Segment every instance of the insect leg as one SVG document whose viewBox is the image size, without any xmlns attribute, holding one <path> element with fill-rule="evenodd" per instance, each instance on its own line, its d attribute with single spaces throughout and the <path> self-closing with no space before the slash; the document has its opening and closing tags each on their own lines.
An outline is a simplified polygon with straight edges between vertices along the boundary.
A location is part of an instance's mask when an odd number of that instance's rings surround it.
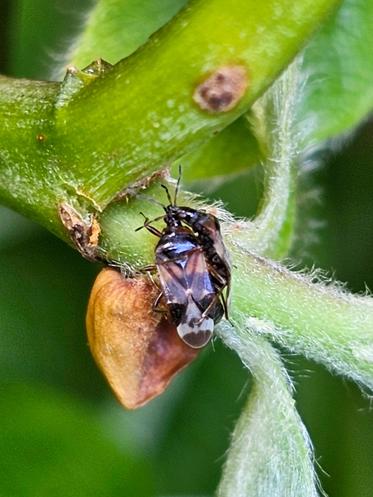
<svg viewBox="0 0 373 497">
<path fill-rule="evenodd" d="M 203 312 L 201 315 L 200 319 L 198 320 L 198 324 L 200 324 L 208 315 L 210 311 L 219 299 L 219 295 L 217 294 L 216 294 L 211 301 L 207 307 Z"/>
<path fill-rule="evenodd" d="M 153 285 L 157 288 L 160 292 L 153 304 L 152 307 L 154 311 L 159 312 L 163 312 L 161 313 L 167 312 L 166 310 L 158 309 L 157 308 L 161 299 L 163 295 L 163 292 L 156 281 L 154 280 L 153 276 L 150 271 L 154 271 L 158 268 L 154 265 L 149 265 L 142 268 L 142 272 L 146 272 Z"/>
<path fill-rule="evenodd" d="M 168 312 L 165 310 L 161 310 L 156 308 L 160 305 L 159 304 L 161 299 L 163 295 L 163 292 L 161 291 L 154 302 L 152 307 L 154 308 L 152 309 L 158 312 Z"/>
<path fill-rule="evenodd" d="M 228 312 L 228 306 L 230 291 L 231 286 L 229 280 L 227 283 L 226 279 L 221 276 L 213 267 L 209 266 L 209 271 L 212 276 L 221 284 L 223 288 L 226 287 L 226 294 L 221 293 L 220 296 L 221 302 L 223 307 L 224 313 L 225 318 L 229 321 Z"/>
<path fill-rule="evenodd" d="M 163 219 L 164 216 L 160 216 L 151 220 L 144 215 L 143 212 L 139 212 L 144 218 L 144 224 L 141 226 L 135 229 L 136 232 L 144 228 L 145 228 L 150 232 L 156 236 L 161 237 L 162 233 L 150 224 L 159 220 Z"/>
<path fill-rule="evenodd" d="M 160 290 L 160 292 L 154 302 L 152 306 L 153 311 L 163 313 L 167 313 L 167 310 L 163 309 L 158 309 L 158 307 L 162 297 L 164 294 L 163 292 L 157 283 L 154 279 L 152 275 L 149 272 L 149 277 L 154 285 L 155 286 Z"/>
<path fill-rule="evenodd" d="M 223 307 L 224 313 L 225 318 L 229 321 L 228 310 L 227 297 L 228 299 L 228 289 L 227 291 L 227 296 L 225 296 L 222 292 L 220 295 L 220 299 Z"/>
<path fill-rule="evenodd" d="M 161 232 L 157 229 L 154 227 L 150 225 L 145 225 L 145 223 L 143 227 L 145 228 L 151 233 L 156 236 L 160 238 L 162 237 L 162 232 Z"/>
<path fill-rule="evenodd" d="M 147 273 L 151 278 L 151 274 L 149 273 L 155 272 L 157 268 L 156 265 L 147 265 L 143 267 L 138 270 L 142 273 Z M 152 280 L 152 281 L 154 284 L 156 283 Z"/>
<path fill-rule="evenodd" d="M 226 286 L 227 286 L 227 282 L 225 278 L 221 276 L 217 270 L 210 264 L 208 265 L 209 271 L 209 272 L 223 287 Z"/>
</svg>

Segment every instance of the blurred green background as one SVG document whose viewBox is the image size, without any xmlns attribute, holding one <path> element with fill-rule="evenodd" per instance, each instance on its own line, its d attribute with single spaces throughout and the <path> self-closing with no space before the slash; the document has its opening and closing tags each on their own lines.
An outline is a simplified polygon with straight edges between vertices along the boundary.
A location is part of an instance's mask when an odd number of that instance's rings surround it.
<svg viewBox="0 0 373 497">
<path fill-rule="evenodd" d="M 196 362 L 175 381 L 167 393 L 138 412 L 125 412 L 119 407 L 94 364 L 88 350 L 84 327 L 85 309 L 91 285 L 99 268 L 85 261 L 64 244 L 42 229 L 5 208 L 0 209 L 0 497 L 89 496 L 124 497 L 211 496 L 217 485 L 230 434 L 250 387 L 250 379 L 239 361 L 218 342 L 204 351 Z M 322 166 L 305 180 L 300 201 L 300 215 L 309 220 L 301 223 L 293 256 L 300 266 L 315 264 L 346 283 L 349 289 L 359 292 L 373 285 L 373 127 L 368 121 L 345 144 L 326 156 Z M 371 497 L 373 493 L 373 416 L 369 403 L 353 384 L 332 376 L 321 367 L 288 354 L 284 355 L 297 386 L 297 404 L 314 442 L 323 487 L 331 497 Z M 72 37 L 78 30 L 89 2 L 68 0 L 2 0 L 0 4 L 0 71 L 11 76 L 48 79 L 55 63 L 64 53 Z M 209 195 L 222 199 L 235 214 L 250 216 L 254 213 L 260 182 L 254 172 L 231 181 Z"/>
</svg>

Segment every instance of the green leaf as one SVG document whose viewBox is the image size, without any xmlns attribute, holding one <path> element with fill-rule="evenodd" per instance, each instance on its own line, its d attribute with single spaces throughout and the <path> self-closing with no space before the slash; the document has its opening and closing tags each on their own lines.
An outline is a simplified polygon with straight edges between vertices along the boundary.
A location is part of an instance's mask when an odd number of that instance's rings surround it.
<svg viewBox="0 0 373 497">
<path fill-rule="evenodd" d="M 194 151 L 184 156 L 177 163 L 183 164 L 183 179 L 186 181 L 198 181 L 209 180 L 209 186 L 212 178 L 214 187 L 215 186 L 236 174 L 246 171 L 251 167 L 259 164 L 262 158 L 257 140 L 251 131 L 245 117 L 241 117 L 207 142 Z"/>
<path fill-rule="evenodd" d="M 3 381 L 47 381 L 49 385 L 57 385 L 97 402 L 103 391 L 108 391 L 89 353 L 84 326 L 85 310 L 89 290 L 96 268 L 86 262 L 67 246 L 46 232 L 23 220 L 22 225 L 16 223 L 17 217 L 5 217 L 6 210 L 0 218 L 1 224 L 5 232 L 13 231 L 13 238 L 2 241 L 0 273 L 0 376 Z M 16 232 L 21 227 L 22 233 Z"/>
<path fill-rule="evenodd" d="M 328 139 L 349 131 L 354 127 L 373 110 L 373 59 L 372 55 L 373 37 L 372 21 L 373 17 L 373 2 L 369 0 L 345 0 L 336 15 L 332 17 L 311 42 L 305 51 L 304 64 L 304 71 L 308 78 L 300 114 L 301 121 L 312 121 L 310 140 L 317 141 Z"/>
<path fill-rule="evenodd" d="M 67 43 L 71 36 L 76 33 L 78 27 L 81 23 L 82 14 L 91 2 L 90 0 L 65 0 L 61 1 L 29 0 L 17 0 L 8 2 L 10 10 L 9 19 L 7 23 L 7 34 L 10 55 L 7 69 L 10 74 L 20 77 L 37 78 L 44 78 L 49 77 L 51 65 L 60 58 Z"/>
<path fill-rule="evenodd" d="M 127 447 L 125 451 L 120 451 L 104 432 L 102 427 L 93 414 L 73 399 L 44 388 L 22 384 L 2 384 L 0 402 L 1 421 L 0 440 L 1 451 L 0 456 L 0 494 L 15 497 L 77 497 L 100 497 L 104 496 L 117 497 L 127 496 L 148 497 L 151 493 L 152 477 L 148 467 L 140 460 L 131 454 L 131 447 Z"/>
<path fill-rule="evenodd" d="M 136 50 L 139 46 L 145 43 L 151 34 L 157 30 L 168 21 L 186 4 L 186 0 L 164 0 L 160 3 L 153 0 L 99 0 L 89 15 L 83 34 L 77 40 L 70 57 L 71 63 L 80 68 L 87 66 L 95 59 L 102 58 L 113 64 L 126 57 Z"/>
</svg>

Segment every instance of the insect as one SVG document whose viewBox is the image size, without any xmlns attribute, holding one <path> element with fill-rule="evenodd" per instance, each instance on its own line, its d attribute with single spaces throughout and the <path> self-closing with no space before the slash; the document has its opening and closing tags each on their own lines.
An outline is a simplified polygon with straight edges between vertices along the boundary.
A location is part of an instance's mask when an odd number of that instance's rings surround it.
<svg viewBox="0 0 373 497">
<path fill-rule="evenodd" d="M 228 319 L 228 301 L 230 289 L 231 275 L 231 269 L 228 252 L 225 247 L 221 233 L 218 219 L 213 215 L 203 211 L 184 206 L 177 206 L 176 203 L 171 203 L 166 208 L 173 216 L 189 226 L 197 235 L 199 242 L 203 248 L 208 264 L 209 271 L 216 288 L 221 294 L 221 298 L 225 315 Z M 226 289 L 225 296 L 222 292 Z"/>
<path fill-rule="evenodd" d="M 169 201 L 169 206 L 162 206 L 165 211 L 165 215 L 151 221 L 145 217 L 144 227 L 153 234 L 160 238 L 155 250 L 155 264 L 159 277 L 161 288 L 161 292 L 154 306 L 159 304 L 160 299 L 164 296 L 173 321 L 182 340 L 192 347 L 199 348 L 207 344 L 213 333 L 214 324 L 220 321 L 224 314 L 228 317 L 227 297 L 229 293 L 230 281 L 230 267 L 226 250 L 221 235 L 218 221 L 213 215 L 187 207 L 177 206 L 176 201 L 180 181 L 179 177 L 173 201 L 168 190 L 164 185 Z M 163 231 L 156 229 L 151 223 L 162 218 L 166 225 Z M 226 296 L 222 293 L 226 287 Z"/>
</svg>

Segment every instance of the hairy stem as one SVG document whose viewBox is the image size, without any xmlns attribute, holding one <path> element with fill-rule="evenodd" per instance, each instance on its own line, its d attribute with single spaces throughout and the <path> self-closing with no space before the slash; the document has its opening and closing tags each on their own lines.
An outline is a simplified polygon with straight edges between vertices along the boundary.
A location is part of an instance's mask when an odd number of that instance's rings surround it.
<svg viewBox="0 0 373 497">
<path fill-rule="evenodd" d="M 298 353 L 323 364 L 332 371 L 350 378 L 373 391 L 373 300 L 367 296 L 354 296 L 331 284 L 319 282 L 310 276 L 293 273 L 283 267 L 248 253 L 244 256 L 236 247 L 237 276 L 235 280 L 233 301 L 237 304 L 235 309 L 251 316 L 246 320 L 246 325 L 291 351 Z"/>
<path fill-rule="evenodd" d="M 262 201 L 258 213 L 253 223 L 246 222 L 246 227 L 237 237 L 236 241 L 243 248 L 278 259 L 285 256 L 288 252 L 291 245 L 295 215 L 295 204 L 296 180 L 299 162 L 299 143 L 301 136 L 296 127 L 296 118 L 297 106 L 300 95 L 301 79 L 301 59 L 292 63 L 266 94 L 254 104 L 252 113 L 249 118 L 255 135 L 262 148 L 264 175 L 264 185 Z"/>
<path fill-rule="evenodd" d="M 249 331 L 242 335 L 242 324 L 237 324 L 237 331 L 228 326 L 221 326 L 218 333 L 227 346 L 236 351 L 253 376 L 254 384 L 247 403 L 235 427 L 218 491 L 217 497 L 245 497 L 249 496 L 262 497 L 300 497 L 317 497 L 317 481 L 313 466 L 313 457 L 312 448 L 305 428 L 296 410 L 292 396 L 292 384 L 277 352 L 265 339 Z"/>
</svg>

